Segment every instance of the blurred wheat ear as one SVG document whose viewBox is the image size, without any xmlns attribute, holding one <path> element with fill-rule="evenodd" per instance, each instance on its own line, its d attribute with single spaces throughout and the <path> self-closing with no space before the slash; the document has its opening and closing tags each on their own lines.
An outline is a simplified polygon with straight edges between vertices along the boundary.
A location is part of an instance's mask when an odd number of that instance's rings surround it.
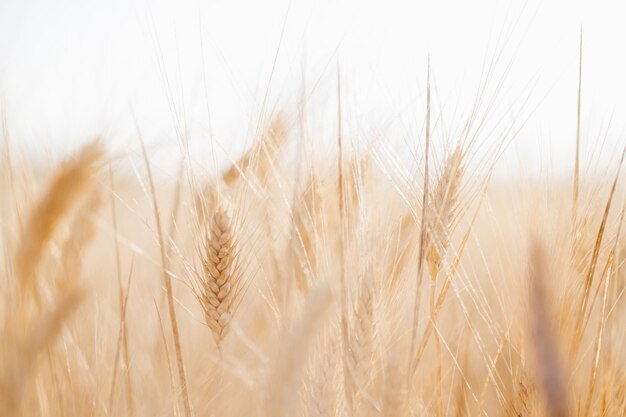
<svg viewBox="0 0 626 417">
<path fill-rule="evenodd" d="M 314 335 L 326 315 L 331 303 L 331 295 L 330 290 L 327 286 L 323 285 L 313 289 L 309 294 L 300 317 L 291 331 L 286 330 L 279 340 L 279 345 L 270 368 L 270 378 L 267 385 L 267 415 L 276 417 L 291 416 L 297 402 L 300 377 Z"/>
<path fill-rule="evenodd" d="M 20 415 L 23 396 L 37 371 L 40 354 L 58 337 L 65 323 L 77 308 L 84 297 L 84 292 L 71 277 L 63 282 L 37 282 L 37 269 L 46 257 L 49 246 L 62 222 L 71 220 L 72 212 L 95 183 L 95 178 L 104 156 L 104 150 L 98 141 L 85 145 L 78 154 L 61 164 L 48 187 L 31 210 L 19 241 L 14 259 L 16 275 L 15 290 L 3 307 L 3 335 L 6 339 L 0 360 L 0 415 Z M 74 249 L 69 244 L 61 247 L 60 259 L 64 261 L 72 260 L 74 256 L 68 252 Z M 42 300 L 42 287 L 49 288 L 50 300 Z M 90 238 L 89 234 L 77 238 L 78 244 L 84 245 Z M 72 221 L 82 223 L 81 212 Z M 48 358 L 52 367 L 54 357 L 50 354 Z"/>
<path fill-rule="evenodd" d="M 443 172 L 438 180 L 429 205 L 431 212 L 428 218 L 430 224 L 427 230 L 427 238 L 426 259 L 429 269 L 429 273 L 432 279 L 435 279 L 439 271 L 443 257 L 449 244 L 451 230 L 455 214 L 458 208 L 458 196 L 463 175 L 463 152 L 461 147 L 457 146 L 455 150 L 445 160 Z"/>
<path fill-rule="evenodd" d="M 537 240 L 532 240 L 529 255 L 529 283 L 530 287 L 529 298 L 531 333 L 532 338 L 531 342 L 535 358 L 536 370 L 539 386 L 545 402 L 546 413 L 547 417 L 570 417 L 568 392 L 566 384 L 566 378 L 560 354 L 560 348 L 554 325 L 553 317 L 549 309 L 546 291 L 547 268 L 544 250 Z"/>
<path fill-rule="evenodd" d="M 15 255 L 16 269 L 22 294 L 34 291 L 37 297 L 35 278 L 37 266 L 43 255 L 58 226 L 75 206 L 80 198 L 93 183 L 93 177 L 99 167 L 99 163 L 104 155 L 104 151 L 100 143 L 96 141 L 87 145 L 74 157 L 67 161 L 58 169 L 44 195 L 36 204 L 28 218 Z"/>
</svg>

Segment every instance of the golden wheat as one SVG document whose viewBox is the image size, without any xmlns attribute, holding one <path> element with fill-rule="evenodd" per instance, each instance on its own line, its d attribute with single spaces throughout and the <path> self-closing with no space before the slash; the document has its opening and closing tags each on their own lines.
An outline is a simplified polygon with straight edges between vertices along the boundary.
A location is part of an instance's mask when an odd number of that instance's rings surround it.
<svg viewBox="0 0 626 417">
<path fill-rule="evenodd" d="M 626 210 L 622 175 L 618 169 L 609 181 L 593 181 L 579 173 L 574 220 L 561 214 L 573 209 L 571 190 L 555 183 L 549 186 L 489 186 L 493 167 L 477 165 L 471 141 L 461 139 L 439 153 L 419 143 L 419 153 L 428 152 L 428 170 L 419 159 L 386 158 L 387 144 L 371 143 L 364 149 L 348 149 L 340 105 L 337 149 L 328 155 L 306 155 L 304 147 L 294 154 L 289 151 L 300 144 L 288 114 L 284 112 L 236 163 L 205 178 L 190 165 L 181 163 L 174 180 L 152 174 L 152 159 L 141 142 L 146 175 L 126 176 L 116 160 L 107 161 L 101 143 L 91 143 L 56 168 L 47 187 L 9 194 L 20 201 L 2 205 L 2 271 L 0 319 L 0 415 L 5 416 L 234 416 L 385 417 L 434 416 L 586 417 L 622 415 L 626 412 L 625 329 L 626 247 L 622 225 Z M 109 191 L 99 169 L 110 161 Z M 1 186 L 16 190 L 15 175 L 7 175 Z M 524 245 L 532 231 L 535 244 L 528 254 Z M 438 132 L 426 132 L 437 150 Z M 422 285 L 425 273 L 433 279 Z"/>
<path fill-rule="evenodd" d="M 241 288 L 241 280 L 236 250 L 234 244 L 233 230 L 226 211 L 218 205 L 211 218 L 209 235 L 201 248 L 201 258 L 202 268 L 200 274 L 197 278 L 197 298 L 203 310 L 206 323 L 213 333 L 216 342 L 219 346 L 229 330 L 229 325 L 236 307 L 237 297 Z"/>
</svg>

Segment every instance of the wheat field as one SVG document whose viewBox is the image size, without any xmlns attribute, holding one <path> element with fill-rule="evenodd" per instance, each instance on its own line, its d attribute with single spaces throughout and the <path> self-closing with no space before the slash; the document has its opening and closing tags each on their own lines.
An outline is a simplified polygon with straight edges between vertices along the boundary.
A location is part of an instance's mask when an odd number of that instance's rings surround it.
<svg viewBox="0 0 626 417">
<path fill-rule="evenodd" d="M 5 130 L 2 168 L 0 362 L 0 416 L 309 416 L 409 416 L 602 417 L 626 415 L 626 302 L 626 243 L 622 229 L 625 206 L 621 161 L 601 178 L 586 176 L 578 164 L 586 155 L 572 155 L 577 168 L 568 179 L 492 181 L 492 173 L 502 146 L 480 153 L 478 140 L 468 133 L 446 143 L 431 132 L 429 105 L 422 137 L 402 157 L 377 141 L 353 149 L 339 131 L 332 151 L 318 152 L 298 138 L 298 116 L 286 112 L 269 119 L 245 153 L 225 168 L 198 171 L 183 157 L 174 175 L 160 175 L 142 141 L 132 169 L 124 168 L 124 157 L 108 151 L 104 140 L 96 139 L 49 167 L 35 167 L 12 143 Z"/>
</svg>

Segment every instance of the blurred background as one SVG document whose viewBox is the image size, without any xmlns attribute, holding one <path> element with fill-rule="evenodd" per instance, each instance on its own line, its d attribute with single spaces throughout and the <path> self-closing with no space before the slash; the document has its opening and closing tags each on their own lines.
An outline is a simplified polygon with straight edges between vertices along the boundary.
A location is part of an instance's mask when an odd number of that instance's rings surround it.
<svg viewBox="0 0 626 417">
<path fill-rule="evenodd" d="M 623 146 L 626 109 L 626 59 L 622 51 L 626 33 L 623 1 L 508 0 L 426 1 L 176 0 L 150 1 L 128 0 L 3 0 L 0 4 L 0 96 L 11 143 L 37 159 L 46 159 L 74 148 L 79 144 L 101 134 L 115 152 L 137 152 L 139 128 L 163 172 L 176 163 L 183 138 L 188 140 L 193 162 L 206 165 L 212 142 L 222 162 L 236 159 L 267 121 L 283 110 L 307 137 L 330 153 L 336 128 L 337 71 L 340 75 L 345 137 L 354 144 L 376 141 L 398 149 L 417 146 L 423 133 L 427 68 L 429 56 L 434 116 L 433 141 L 443 144 L 456 141 L 468 119 L 480 125 L 479 142 L 484 149 L 505 141 L 508 145 L 495 171 L 500 178 L 547 172 L 569 178 L 574 159 L 578 80 L 579 36 L 583 30 L 582 124 L 581 129 L 583 171 L 594 165 L 600 169 L 616 159 L 616 149 Z"/>
</svg>

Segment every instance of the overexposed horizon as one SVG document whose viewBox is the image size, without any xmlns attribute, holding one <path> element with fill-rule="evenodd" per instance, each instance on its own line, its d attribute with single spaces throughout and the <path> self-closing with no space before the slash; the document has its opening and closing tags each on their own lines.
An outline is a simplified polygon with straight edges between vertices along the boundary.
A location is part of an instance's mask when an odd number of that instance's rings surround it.
<svg viewBox="0 0 626 417">
<path fill-rule="evenodd" d="M 600 167 L 615 160 L 616 150 L 623 146 L 626 109 L 622 96 L 626 89 L 626 59 L 620 52 L 626 33 L 622 20 L 624 6 L 617 1 L 440 1 L 436 2 L 380 1 L 197 1 L 28 1 L 6 0 L 0 7 L 0 92 L 13 144 L 38 155 L 53 155 L 102 134 L 112 149 L 122 152 L 138 148 L 134 119 L 151 148 L 162 148 L 165 159 L 176 154 L 182 135 L 188 138 L 195 162 L 207 162 L 209 145 L 213 140 L 222 160 L 234 159 L 254 138 L 258 127 L 283 109 L 295 121 L 304 102 L 306 135 L 325 149 L 335 130 L 337 66 L 340 72 L 345 136 L 350 142 L 385 141 L 392 147 L 415 146 L 423 133 L 427 63 L 429 58 L 433 95 L 435 152 L 459 137 L 465 123 L 477 105 L 476 123 L 485 121 L 478 134 L 482 149 L 503 141 L 511 142 L 497 168 L 498 175 L 524 175 L 535 171 L 565 174 L 573 165 L 578 79 L 579 35 L 583 30 L 583 46 L 581 131 L 583 170 L 593 163 Z"/>
</svg>

